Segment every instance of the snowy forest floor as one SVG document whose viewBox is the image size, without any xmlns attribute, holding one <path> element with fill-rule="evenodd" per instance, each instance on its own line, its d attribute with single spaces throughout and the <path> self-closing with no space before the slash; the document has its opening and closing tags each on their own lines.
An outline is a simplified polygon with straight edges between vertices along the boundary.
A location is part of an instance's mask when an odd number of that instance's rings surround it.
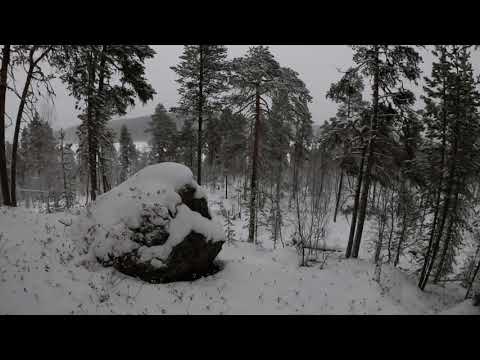
<svg viewBox="0 0 480 360">
<path fill-rule="evenodd" d="M 237 241 L 226 243 L 217 258 L 223 268 L 217 274 L 191 282 L 151 285 L 126 276 L 112 269 L 99 266 L 90 271 L 78 263 L 82 254 L 71 239 L 68 226 L 61 224 L 59 220 L 67 223 L 74 215 L 67 213 L 41 214 L 30 209 L 0 207 L 0 314 L 479 314 L 479 310 L 471 305 L 471 301 L 463 301 L 464 289 L 452 283 L 441 286 L 429 285 L 424 293 L 416 287 L 416 280 L 393 266 L 383 265 L 380 284 L 374 280 L 375 266 L 366 257 L 368 242 L 364 244 L 359 259 L 345 259 L 342 252 L 328 252 L 328 257 L 319 262 L 312 262 L 306 267 L 299 267 L 300 260 L 295 248 L 279 246 L 274 250 L 265 232 L 260 245 L 245 243 L 247 233 L 244 217 L 234 222 Z M 327 243 L 330 248 L 343 248 L 348 227 L 346 222 L 338 221 L 329 228 Z M 209 196 L 209 204 L 214 212 L 219 213 L 219 203 L 228 204 L 219 191 Z"/>
</svg>

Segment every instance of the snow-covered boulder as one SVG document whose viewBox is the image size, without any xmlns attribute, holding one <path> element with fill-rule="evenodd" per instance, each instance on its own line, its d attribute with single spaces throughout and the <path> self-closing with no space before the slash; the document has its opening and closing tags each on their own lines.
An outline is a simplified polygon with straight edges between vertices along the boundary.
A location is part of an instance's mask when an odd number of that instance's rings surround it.
<svg viewBox="0 0 480 360">
<path fill-rule="evenodd" d="M 220 251 L 225 239 L 222 223 L 213 218 L 208 207 L 207 198 L 201 187 L 196 182 L 190 169 L 180 164 L 167 162 L 146 167 L 120 185 L 97 198 L 79 224 L 83 237 L 90 245 L 90 255 L 106 266 L 111 266 L 124 273 L 152 283 L 162 283 L 176 281 L 192 280 L 215 271 L 214 259 Z"/>
</svg>

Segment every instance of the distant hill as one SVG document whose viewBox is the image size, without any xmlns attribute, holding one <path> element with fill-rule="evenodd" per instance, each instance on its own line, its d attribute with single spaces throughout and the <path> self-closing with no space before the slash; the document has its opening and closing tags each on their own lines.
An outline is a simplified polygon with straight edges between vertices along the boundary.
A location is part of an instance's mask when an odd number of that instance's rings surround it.
<svg viewBox="0 0 480 360">
<path fill-rule="evenodd" d="M 133 141 L 137 143 L 147 143 L 149 139 L 149 134 L 145 132 L 151 119 L 151 115 L 131 118 L 123 118 L 109 121 L 109 126 L 115 131 L 117 140 L 119 138 L 120 130 L 123 125 L 126 125 L 132 136 Z M 65 129 L 65 141 L 68 143 L 78 144 L 78 139 L 76 134 L 77 126 L 73 126 Z M 175 114 L 169 113 L 170 116 L 175 119 L 177 126 L 177 130 L 182 130 L 184 119 Z M 320 133 L 320 125 L 316 124 L 313 124 L 313 132 L 317 137 Z"/>
<path fill-rule="evenodd" d="M 130 118 L 126 118 L 111 120 L 109 123 L 109 125 L 115 132 L 117 140 L 119 138 L 120 130 L 123 125 L 127 125 L 126 126 L 131 134 L 134 142 L 148 142 L 149 138 L 149 134 L 145 132 L 151 119 L 150 115 L 145 116 Z M 69 143 L 78 143 L 78 138 L 76 133 L 78 125 L 64 129 L 65 133 L 65 141 Z M 184 120 L 176 115 L 171 113 L 168 114 L 176 121 L 178 131 L 182 128 Z"/>
</svg>

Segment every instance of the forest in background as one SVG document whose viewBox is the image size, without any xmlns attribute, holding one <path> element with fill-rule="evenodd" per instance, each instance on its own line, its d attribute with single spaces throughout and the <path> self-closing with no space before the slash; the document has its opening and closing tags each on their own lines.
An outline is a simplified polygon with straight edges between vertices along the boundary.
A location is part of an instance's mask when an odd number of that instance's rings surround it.
<svg viewBox="0 0 480 360">
<path fill-rule="evenodd" d="M 52 46 L 44 45 L 3 45 L 0 75 L 0 161 L 1 198 L 5 206 L 39 206 L 46 211 L 61 211 L 88 203 L 148 165 L 166 161 L 180 162 L 193 170 L 199 184 L 214 189 L 221 188 L 235 206 L 225 210 L 227 227 L 232 218 L 243 216 L 248 219 L 248 241 L 255 244 L 259 227 L 269 231 L 274 243 L 283 243 L 282 230 L 286 213 L 295 218 L 294 244 L 302 250 L 322 248 L 327 222 L 344 215 L 349 221 L 349 236 L 345 240 L 345 257 L 357 258 L 367 222 L 377 232 L 372 255 L 380 275 L 381 265 L 407 263 L 418 277 L 418 287 L 423 290 L 429 282 L 458 281 L 465 285 L 467 298 L 479 287 L 480 237 L 478 215 L 480 155 L 478 151 L 480 130 L 478 79 L 472 68 L 471 53 L 478 50 L 473 46 L 447 45 L 428 47 L 435 57 L 431 74 L 421 74 L 419 47 L 392 45 L 352 46 L 353 67 L 344 71 L 326 94 L 319 94 L 338 104 L 337 116 L 325 121 L 318 132 L 313 132 L 313 121 L 309 108 L 313 96 L 295 70 L 282 66 L 265 46 L 254 46 L 242 57 L 227 61 L 227 48 L 222 45 L 186 45 L 177 67 L 171 67 L 177 77 L 180 99 L 176 108 L 168 109 L 158 103 L 147 129 L 148 149 L 138 150 L 127 127 L 122 127 L 118 135 L 108 125 L 114 116 L 123 116 L 136 101 L 149 102 L 155 92 L 145 77 L 144 61 L 155 54 L 148 45 Z M 65 139 L 64 132 L 54 133 L 46 116 L 39 114 L 36 107 L 41 96 L 52 94 L 50 82 L 53 77 L 63 80 L 82 113 L 78 130 L 78 149 Z M 408 86 L 423 77 L 425 85 L 421 97 L 424 107 L 416 109 L 417 100 Z M 19 97 L 19 109 L 4 109 L 7 90 Z M 9 121 L 15 130 L 12 144 L 6 141 L 4 130 Z M 25 69 L 25 83 L 19 83 L 12 74 L 19 69 Z M 180 130 L 170 112 L 184 119 Z M 472 239 L 473 246 L 466 246 L 465 239 Z M 53 72 L 45 73 L 47 63 Z"/>
</svg>

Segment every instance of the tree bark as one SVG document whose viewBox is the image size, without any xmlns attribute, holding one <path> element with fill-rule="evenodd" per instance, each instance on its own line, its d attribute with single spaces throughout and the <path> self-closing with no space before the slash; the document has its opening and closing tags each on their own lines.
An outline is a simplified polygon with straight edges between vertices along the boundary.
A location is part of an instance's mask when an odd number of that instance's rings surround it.
<svg viewBox="0 0 480 360">
<path fill-rule="evenodd" d="M 64 191 L 66 203 L 66 207 L 70 209 L 70 200 L 67 187 L 66 173 L 65 169 L 64 152 L 64 132 L 62 128 L 60 131 L 60 138 L 61 154 L 60 152 L 61 158 L 62 173 L 63 179 Z"/>
<path fill-rule="evenodd" d="M 95 71 L 96 73 L 95 61 L 93 57 L 93 51 L 90 50 L 89 57 L 88 71 L 89 75 L 89 87 L 87 101 L 88 101 L 87 108 L 87 131 L 88 153 L 88 161 L 90 177 L 90 196 L 92 201 L 95 201 L 97 192 L 97 168 L 96 164 L 97 150 L 97 142 L 94 124 L 94 111 L 93 106 L 94 98 L 93 100 L 95 81 Z"/>
<path fill-rule="evenodd" d="M 343 186 L 343 181 L 344 173 L 342 167 L 341 170 L 341 174 L 338 189 L 337 195 L 335 208 L 334 215 L 334 222 L 336 222 L 337 214 L 340 200 L 342 188 Z"/>
<path fill-rule="evenodd" d="M 11 206 L 11 201 L 6 159 L 5 136 L 5 109 L 8 69 L 10 61 L 10 45 L 4 45 L 2 52 L 2 60 L 0 72 L 0 183 L 2 190 L 3 202 L 5 206 Z"/>
<path fill-rule="evenodd" d="M 52 47 L 47 48 L 35 61 L 33 58 L 35 51 L 39 48 L 36 46 L 32 46 L 29 55 L 29 66 L 24 86 L 21 97 L 16 119 L 14 133 L 12 148 L 11 176 L 11 200 L 12 206 L 17 206 L 16 197 L 16 170 L 18 147 L 19 138 L 21 125 L 24 109 L 27 99 L 28 93 L 33 75 L 33 72 L 38 63 L 48 54 Z"/>
<path fill-rule="evenodd" d="M 350 230 L 348 243 L 345 255 L 348 259 L 351 255 L 353 244 L 354 237 L 356 226 L 358 207 L 361 189 L 363 177 L 363 171 L 365 159 L 366 150 L 366 146 L 364 146 L 362 151 L 361 164 L 359 169 L 359 173 L 357 179 L 357 184 L 355 194 L 354 202 L 354 206 L 352 214 L 352 218 L 350 226 Z"/>
<path fill-rule="evenodd" d="M 445 243 L 442 250 L 439 263 L 434 279 L 433 283 L 435 284 L 439 281 L 444 265 L 451 239 L 451 235 L 453 227 L 458 201 L 459 190 L 456 191 L 456 192 L 452 210 L 449 213 L 449 223 L 446 236 Z"/>
<path fill-rule="evenodd" d="M 443 109 L 442 118 L 442 142 L 441 161 L 440 176 L 439 183 L 437 191 L 437 196 L 435 206 L 433 223 L 428 246 L 427 251 L 424 258 L 424 262 L 418 285 L 420 289 L 424 289 L 426 283 L 424 283 L 425 278 L 431 257 L 430 253 L 432 249 L 438 219 L 438 215 L 440 210 L 440 205 L 441 193 L 443 184 L 445 164 L 446 158 L 446 130 L 447 126 L 446 101 L 446 80 L 443 76 L 442 83 L 442 104 Z M 432 165 L 432 171 L 433 169 L 433 163 Z"/>
<path fill-rule="evenodd" d="M 374 159 L 373 152 L 375 132 L 377 127 L 378 110 L 379 102 L 379 45 L 375 45 L 375 63 L 373 91 L 373 116 L 368 145 L 368 149 L 367 162 L 364 176 L 365 180 L 363 186 L 359 209 L 359 216 L 355 233 L 352 256 L 357 259 L 362 237 L 364 224 L 366 215 L 368 195 L 371 178 L 371 168 L 372 168 Z"/>
<path fill-rule="evenodd" d="M 249 233 L 248 242 L 254 242 L 255 231 L 256 223 L 256 209 L 257 187 L 257 167 L 259 144 L 260 120 L 260 93 L 259 88 L 257 85 L 256 94 L 255 116 L 254 135 L 254 142 L 252 158 L 251 188 L 250 195 L 250 210 L 249 229 Z"/>
<path fill-rule="evenodd" d="M 450 169 L 450 173 L 449 180 L 447 184 L 447 189 L 444 203 L 442 211 L 441 221 L 438 230 L 436 234 L 436 240 L 434 244 L 428 267 L 426 272 L 421 286 L 421 290 L 425 290 L 424 289 L 427 283 L 435 261 L 436 255 L 437 255 L 445 224 L 449 208 L 450 210 L 450 203 L 453 185 L 455 166 L 455 161 L 456 160 L 452 159 L 452 164 Z M 455 153 L 454 158 L 456 154 L 457 142 L 455 139 Z"/>
<path fill-rule="evenodd" d="M 34 50 L 33 49 L 30 51 L 29 62 L 29 67 L 20 102 L 19 106 L 15 125 L 13 142 L 12 147 L 12 152 L 11 173 L 10 177 L 11 181 L 11 200 L 12 206 L 17 206 L 16 197 L 16 171 L 17 153 L 19 137 L 21 122 L 28 92 L 30 85 L 33 73 L 34 66 L 33 61 L 33 54 Z"/>
<path fill-rule="evenodd" d="M 200 53 L 200 57 L 199 90 L 198 113 L 198 132 L 197 155 L 197 181 L 200 186 L 201 184 L 201 179 L 202 179 L 201 175 L 202 153 L 202 134 L 203 112 L 203 70 L 204 72 L 203 65 L 203 47 L 201 44 L 199 49 Z"/>
<path fill-rule="evenodd" d="M 225 178 L 225 198 L 228 199 L 228 177 L 226 173 Z"/>
</svg>

